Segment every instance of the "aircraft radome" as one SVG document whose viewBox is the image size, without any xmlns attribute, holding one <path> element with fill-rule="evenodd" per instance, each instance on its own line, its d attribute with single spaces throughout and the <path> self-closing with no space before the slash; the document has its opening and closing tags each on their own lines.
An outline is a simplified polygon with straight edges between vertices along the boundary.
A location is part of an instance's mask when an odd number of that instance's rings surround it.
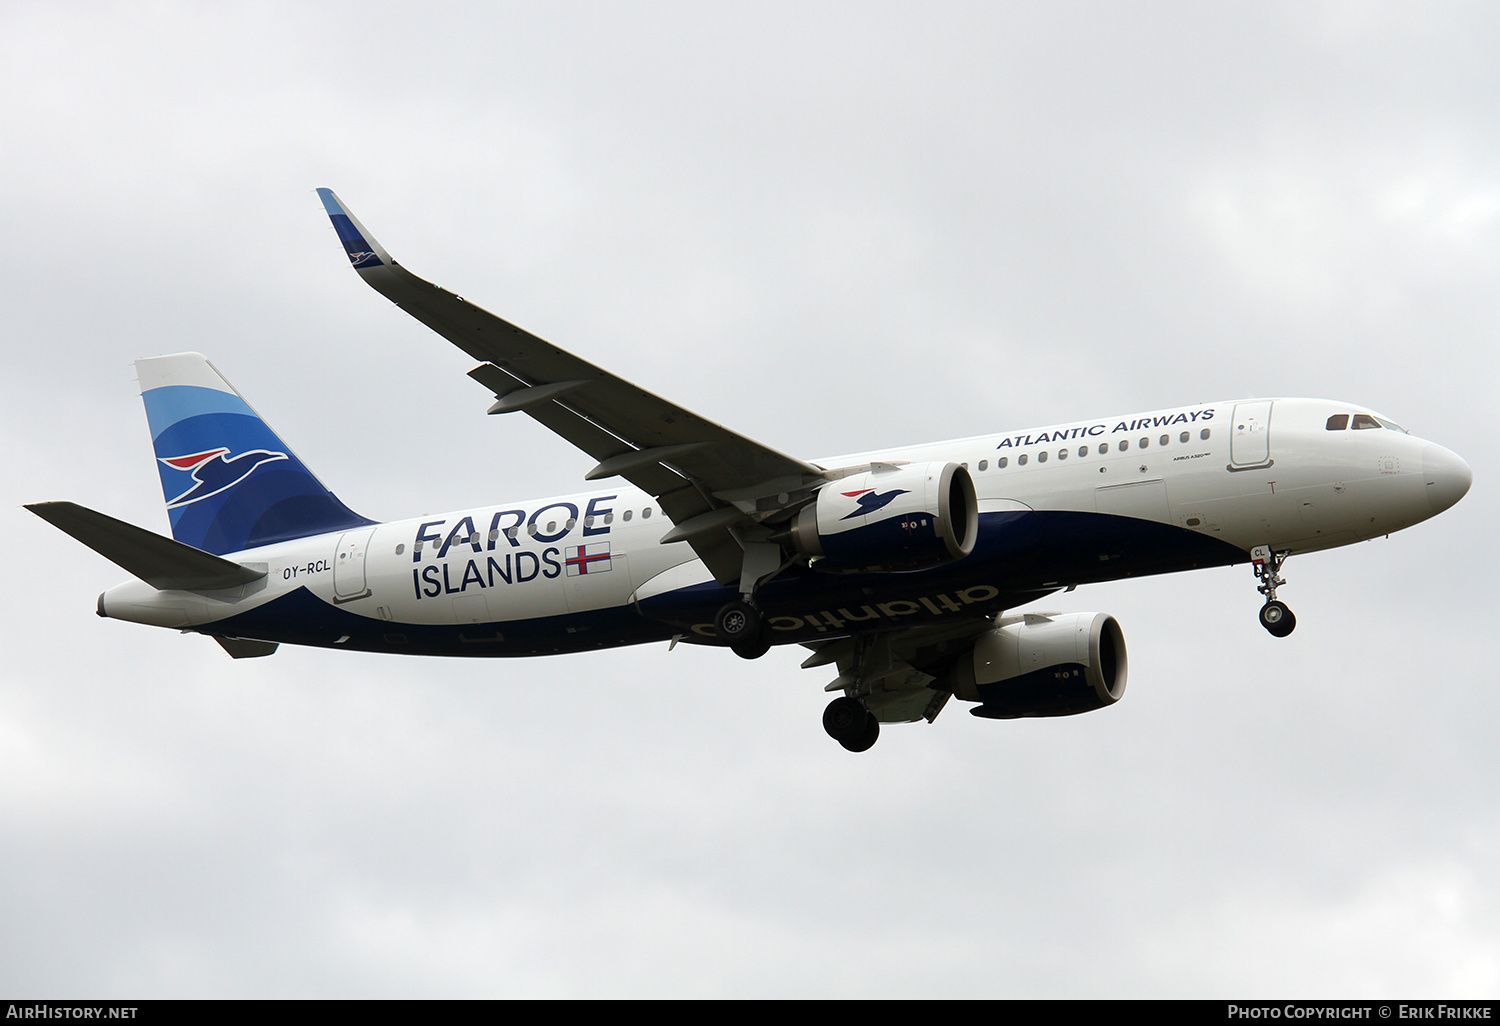
<svg viewBox="0 0 1500 1026">
<path fill-rule="evenodd" d="M 173 537 L 167 538 L 66 501 L 27 507 L 135 576 L 98 597 L 98 615 L 210 635 L 236 658 L 269 655 L 282 643 L 431 656 L 532 656 L 670 640 L 724 647 L 750 659 L 781 643 L 809 648 L 804 666 L 836 669 L 823 725 L 845 748 L 861 752 L 876 742 L 880 723 L 930 721 L 955 697 L 986 718 L 1072 715 L 1114 704 L 1126 688 L 1127 651 L 1119 623 L 1107 613 L 1010 612 L 1054 592 L 1100 581 L 1250 562 L 1265 600 L 1259 619 L 1272 636 L 1287 636 L 1296 620 L 1278 595 L 1285 558 L 1386 535 L 1437 515 L 1465 496 L 1473 475 L 1460 457 L 1358 404 L 1312 398 L 1229 401 L 1112 416 L 890 450 L 808 460 L 773 450 L 641 389 L 413 275 L 393 260 L 328 189 L 318 191 L 355 270 L 370 286 L 479 362 L 469 374 L 495 395 L 490 414 L 525 413 L 593 457 L 586 491 L 388 523 L 371 522 L 340 503 L 204 357 L 186 353 L 136 361 Z"/>
</svg>

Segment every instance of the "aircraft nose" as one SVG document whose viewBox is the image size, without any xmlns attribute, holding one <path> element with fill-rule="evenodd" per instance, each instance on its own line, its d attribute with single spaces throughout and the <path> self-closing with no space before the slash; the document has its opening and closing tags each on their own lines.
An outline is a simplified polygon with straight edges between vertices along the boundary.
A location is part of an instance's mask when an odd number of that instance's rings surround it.
<svg viewBox="0 0 1500 1026">
<path fill-rule="evenodd" d="M 1430 443 L 1423 451 L 1423 479 L 1428 500 L 1434 515 L 1442 512 L 1457 503 L 1469 490 L 1473 477 L 1470 467 L 1457 455 L 1444 447 Z"/>
</svg>

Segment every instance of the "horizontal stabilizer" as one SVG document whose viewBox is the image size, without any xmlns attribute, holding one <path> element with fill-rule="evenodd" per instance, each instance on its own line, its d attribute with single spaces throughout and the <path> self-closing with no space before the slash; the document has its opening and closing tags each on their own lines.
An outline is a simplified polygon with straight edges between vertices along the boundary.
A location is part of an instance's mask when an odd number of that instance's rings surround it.
<svg viewBox="0 0 1500 1026">
<path fill-rule="evenodd" d="M 278 649 L 278 643 L 249 639 L 231 638 L 215 636 L 215 641 L 234 659 L 265 657 L 272 654 Z"/>
<path fill-rule="evenodd" d="M 63 501 L 28 504 L 26 508 L 158 590 L 209 591 L 240 586 L 265 577 L 265 570 L 254 570 L 177 541 L 70 502 Z"/>
</svg>

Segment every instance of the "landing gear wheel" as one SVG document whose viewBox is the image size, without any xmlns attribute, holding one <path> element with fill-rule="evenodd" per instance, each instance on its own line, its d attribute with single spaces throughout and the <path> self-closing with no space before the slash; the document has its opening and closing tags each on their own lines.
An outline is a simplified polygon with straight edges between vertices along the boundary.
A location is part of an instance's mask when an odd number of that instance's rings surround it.
<svg viewBox="0 0 1500 1026">
<path fill-rule="evenodd" d="M 830 702 L 823 715 L 823 726 L 829 736 L 841 742 L 858 738 L 864 730 L 867 721 L 871 718 L 862 703 L 850 697 L 839 697 Z"/>
<path fill-rule="evenodd" d="M 1277 600 L 1273 600 L 1266 603 L 1262 608 L 1259 615 L 1261 625 L 1272 635 L 1279 638 L 1288 636 L 1295 629 L 1296 619 L 1291 610 L 1283 603 Z"/>
<path fill-rule="evenodd" d="M 834 699 L 826 708 L 823 717 L 823 724 L 826 732 L 848 750 L 854 752 L 862 752 L 873 746 L 879 735 L 879 723 L 858 700 L 846 696 Z"/>
<path fill-rule="evenodd" d="M 751 642 L 759 637 L 761 620 L 759 612 L 749 603 L 738 600 L 726 604 L 717 613 L 715 619 L 715 632 L 719 639 L 732 645 L 738 642 Z"/>
<path fill-rule="evenodd" d="M 767 652 L 771 646 L 770 640 L 762 630 L 755 638 L 732 643 L 731 648 L 734 653 L 742 658 L 751 660 L 759 658 Z"/>
<path fill-rule="evenodd" d="M 840 744 L 850 752 L 863 752 L 872 747 L 878 739 L 879 733 L 879 721 L 872 715 L 867 718 L 866 727 L 858 739 L 851 741 L 841 739 Z"/>
</svg>

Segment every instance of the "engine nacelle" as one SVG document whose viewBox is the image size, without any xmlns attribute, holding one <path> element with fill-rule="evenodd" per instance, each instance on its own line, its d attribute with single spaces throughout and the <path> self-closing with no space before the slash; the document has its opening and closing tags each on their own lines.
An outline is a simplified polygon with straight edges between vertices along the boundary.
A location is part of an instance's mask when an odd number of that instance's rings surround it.
<svg viewBox="0 0 1500 1026">
<path fill-rule="evenodd" d="M 804 507 L 793 522 L 791 536 L 795 549 L 816 558 L 815 568 L 842 572 L 919 570 L 960 559 L 972 552 L 977 537 L 978 507 L 974 485 L 967 469 L 956 463 L 928 463 L 902 465 L 874 464 L 871 470 L 837 480 L 820 489 L 813 502 Z"/>
<path fill-rule="evenodd" d="M 973 715 L 990 718 L 1065 716 L 1091 711 L 1118 702 L 1126 687 L 1127 659 L 1123 633 L 1116 620 L 1108 614 L 1083 612 L 1067 614 L 1027 614 L 978 636 L 971 656 L 962 658 L 951 675 L 955 697 L 982 704 L 970 710 Z"/>
</svg>

